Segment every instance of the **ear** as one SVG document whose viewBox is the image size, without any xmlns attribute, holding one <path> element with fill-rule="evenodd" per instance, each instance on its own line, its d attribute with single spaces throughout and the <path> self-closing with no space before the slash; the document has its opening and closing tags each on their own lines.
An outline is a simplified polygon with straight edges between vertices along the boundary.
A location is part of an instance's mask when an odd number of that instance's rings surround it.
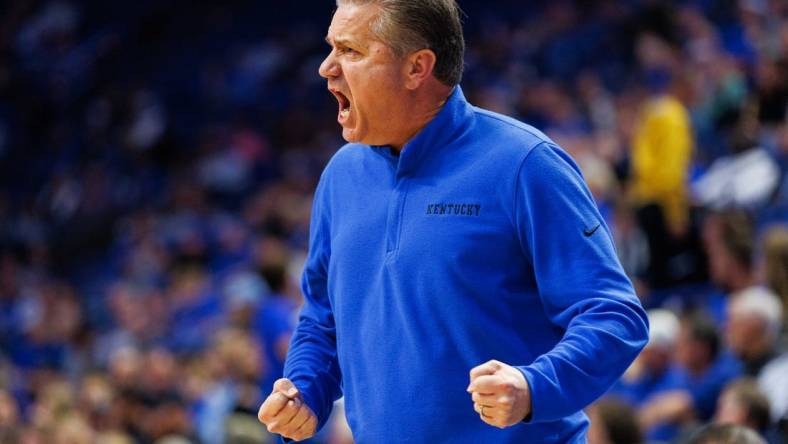
<svg viewBox="0 0 788 444">
<path fill-rule="evenodd" d="M 433 75 L 433 71 L 436 63 L 436 55 L 431 49 L 421 49 L 409 55 L 405 64 L 406 74 L 406 88 L 410 90 L 415 90 L 425 82 L 429 77 Z"/>
</svg>

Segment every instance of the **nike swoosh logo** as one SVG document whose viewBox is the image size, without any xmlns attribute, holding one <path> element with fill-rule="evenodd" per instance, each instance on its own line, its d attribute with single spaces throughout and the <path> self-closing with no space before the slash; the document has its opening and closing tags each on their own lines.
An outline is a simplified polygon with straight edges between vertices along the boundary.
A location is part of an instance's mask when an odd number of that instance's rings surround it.
<svg viewBox="0 0 788 444">
<path fill-rule="evenodd" d="M 601 224 L 597 224 L 594 228 L 590 229 L 584 228 L 583 233 L 585 237 L 589 237 L 595 233 L 597 231 Z"/>
</svg>

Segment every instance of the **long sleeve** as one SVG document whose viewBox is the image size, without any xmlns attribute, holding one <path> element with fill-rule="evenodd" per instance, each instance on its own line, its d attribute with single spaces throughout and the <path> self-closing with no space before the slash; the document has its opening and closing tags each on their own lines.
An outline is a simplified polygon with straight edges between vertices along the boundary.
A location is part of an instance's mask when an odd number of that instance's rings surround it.
<svg viewBox="0 0 788 444">
<path fill-rule="evenodd" d="M 334 317 L 327 290 L 327 275 L 330 252 L 330 232 L 325 189 L 325 177 L 322 177 L 315 194 L 311 216 L 309 249 L 302 278 L 302 290 L 305 302 L 300 314 L 299 322 L 292 337 L 284 369 L 285 377 L 289 378 L 302 393 L 307 404 L 318 416 L 318 428 L 322 427 L 328 418 L 334 401 L 341 396 L 341 376 L 338 363 Z"/>
<path fill-rule="evenodd" d="M 514 219 L 523 250 L 532 263 L 539 293 L 545 313 L 552 323 L 565 331 L 563 338 L 553 349 L 535 359 L 531 364 L 519 367 L 528 381 L 532 394 L 532 422 L 556 420 L 579 411 L 605 392 L 625 370 L 647 342 L 648 329 L 647 318 L 616 256 L 612 239 L 574 162 L 561 150 L 547 143 L 542 143 L 531 151 L 522 163 L 516 186 Z"/>
</svg>

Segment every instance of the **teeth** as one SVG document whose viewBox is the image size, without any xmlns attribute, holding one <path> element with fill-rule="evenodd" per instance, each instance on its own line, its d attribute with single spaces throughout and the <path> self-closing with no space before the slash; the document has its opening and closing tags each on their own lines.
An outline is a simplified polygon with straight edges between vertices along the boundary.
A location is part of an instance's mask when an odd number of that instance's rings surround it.
<svg viewBox="0 0 788 444">
<path fill-rule="evenodd" d="M 349 108 L 345 108 L 340 111 L 340 117 L 344 118 L 343 119 L 348 117 L 350 113 L 350 108 L 348 107 Z"/>
</svg>

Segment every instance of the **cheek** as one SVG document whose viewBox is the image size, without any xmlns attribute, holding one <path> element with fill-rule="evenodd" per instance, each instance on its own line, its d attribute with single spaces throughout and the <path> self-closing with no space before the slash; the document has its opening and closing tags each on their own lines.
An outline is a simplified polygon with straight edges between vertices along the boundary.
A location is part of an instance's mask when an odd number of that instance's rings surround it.
<svg viewBox="0 0 788 444">
<path fill-rule="evenodd" d="M 727 341 L 731 347 L 738 349 L 742 348 L 740 346 L 743 340 L 743 332 L 741 326 L 736 323 L 731 323 L 726 331 L 726 337 Z"/>
<path fill-rule="evenodd" d="M 730 403 L 727 401 L 721 401 L 718 410 L 717 421 L 721 423 L 729 423 L 733 421 L 734 417 Z"/>
</svg>

